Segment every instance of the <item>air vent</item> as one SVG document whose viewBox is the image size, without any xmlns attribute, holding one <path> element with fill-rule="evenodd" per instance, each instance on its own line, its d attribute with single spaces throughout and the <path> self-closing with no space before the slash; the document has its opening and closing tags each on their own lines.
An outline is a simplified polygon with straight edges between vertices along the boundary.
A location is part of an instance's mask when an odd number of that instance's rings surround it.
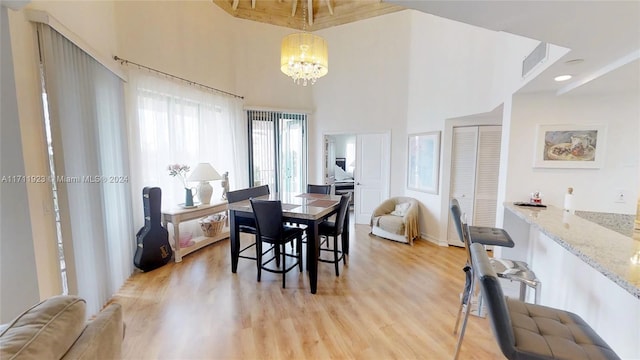
<svg viewBox="0 0 640 360">
<path fill-rule="evenodd" d="M 548 45 L 546 42 L 542 42 L 523 60 L 522 67 L 522 77 L 526 76 L 539 64 L 543 62 L 547 59 L 548 51 Z"/>
</svg>

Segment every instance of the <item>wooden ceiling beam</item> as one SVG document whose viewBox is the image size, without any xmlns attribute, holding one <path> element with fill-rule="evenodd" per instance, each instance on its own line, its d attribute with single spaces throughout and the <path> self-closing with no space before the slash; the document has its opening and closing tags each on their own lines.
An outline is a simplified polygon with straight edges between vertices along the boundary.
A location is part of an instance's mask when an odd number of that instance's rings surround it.
<svg viewBox="0 0 640 360">
<path fill-rule="evenodd" d="M 330 14 L 333 15 L 334 15 L 333 7 L 331 1 L 332 0 L 325 0 L 328 9 Z"/>
<path fill-rule="evenodd" d="M 255 8 L 252 10 L 252 3 L 248 0 L 210 0 L 215 4 L 233 16 L 238 18 L 277 25 L 299 30 L 303 29 L 311 32 L 330 27 L 402 10 L 402 7 L 375 0 L 312 0 L 285 0 L 281 2 L 274 0 L 255 0 Z M 305 10 L 304 20 L 299 17 L 301 10 Z M 305 15 L 308 7 L 310 15 Z"/>
</svg>

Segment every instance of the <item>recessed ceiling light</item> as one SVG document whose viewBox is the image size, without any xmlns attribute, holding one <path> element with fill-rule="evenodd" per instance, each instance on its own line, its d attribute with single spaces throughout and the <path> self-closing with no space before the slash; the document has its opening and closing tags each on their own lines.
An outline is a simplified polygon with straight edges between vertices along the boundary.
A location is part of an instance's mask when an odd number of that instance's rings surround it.
<svg viewBox="0 0 640 360">
<path fill-rule="evenodd" d="M 561 76 L 556 76 L 554 79 L 555 81 L 560 82 L 568 80 L 572 78 L 572 76 L 570 75 L 559 75 Z"/>
</svg>

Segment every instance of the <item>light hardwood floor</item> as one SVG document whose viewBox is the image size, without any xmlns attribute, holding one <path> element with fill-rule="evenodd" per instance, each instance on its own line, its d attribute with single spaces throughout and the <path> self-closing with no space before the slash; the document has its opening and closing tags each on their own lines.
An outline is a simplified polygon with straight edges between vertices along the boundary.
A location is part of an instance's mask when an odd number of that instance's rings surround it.
<svg viewBox="0 0 640 360">
<path fill-rule="evenodd" d="M 465 261 L 465 249 L 440 247 L 425 241 L 417 241 L 413 247 L 369 235 L 370 226 L 351 224 L 351 242 L 349 262 L 336 278 L 332 264 L 320 263 L 317 295 L 310 293 L 306 274 L 293 270 L 287 274 L 287 289 L 282 289 L 280 275 L 263 272 L 261 283 L 256 282 L 255 262 L 241 258 L 236 275 L 230 271 L 229 240 L 224 240 L 185 257 L 181 264 L 171 263 L 148 273 L 135 273 L 113 299 L 123 305 L 126 332 L 123 347 L 123 358 L 128 359 L 437 359 L 452 359 L 457 338 L 452 333 L 464 278 L 461 268 Z M 491 333 L 488 320 L 471 316 L 459 359 L 503 359 Z"/>
</svg>

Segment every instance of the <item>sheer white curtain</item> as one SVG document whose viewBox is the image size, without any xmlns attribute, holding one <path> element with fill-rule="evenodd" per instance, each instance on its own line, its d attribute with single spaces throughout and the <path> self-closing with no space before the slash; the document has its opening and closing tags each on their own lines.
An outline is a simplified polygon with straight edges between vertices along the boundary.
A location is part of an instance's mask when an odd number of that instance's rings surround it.
<svg viewBox="0 0 640 360">
<path fill-rule="evenodd" d="M 246 187 L 248 183 L 247 135 L 247 127 L 243 117 L 242 100 L 232 96 L 220 94 L 189 84 L 157 76 L 145 71 L 130 69 L 127 92 L 130 143 L 132 167 L 132 189 L 134 196 L 134 219 L 137 226 L 143 226 L 142 189 L 146 186 L 156 186 L 162 188 L 162 208 L 172 208 L 185 201 L 185 191 L 181 181 L 169 175 L 167 165 L 176 163 L 189 165 L 192 169 L 200 162 L 208 162 L 220 173 L 229 172 L 230 188 Z M 222 189 L 219 182 L 211 182 L 214 189 L 212 202 L 221 197 Z M 197 183 L 190 183 L 189 186 L 196 187 Z"/>
<path fill-rule="evenodd" d="M 123 84 L 120 79 L 71 42 L 47 25 L 38 24 L 38 30 L 52 139 L 54 166 L 56 172 L 59 210 L 69 293 L 78 295 L 87 301 L 87 314 L 91 315 L 97 312 L 122 285 L 134 270 L 132 262 L 135 242 L 132 220 L 129 167 L 124 102 Z"/>
</svg>

